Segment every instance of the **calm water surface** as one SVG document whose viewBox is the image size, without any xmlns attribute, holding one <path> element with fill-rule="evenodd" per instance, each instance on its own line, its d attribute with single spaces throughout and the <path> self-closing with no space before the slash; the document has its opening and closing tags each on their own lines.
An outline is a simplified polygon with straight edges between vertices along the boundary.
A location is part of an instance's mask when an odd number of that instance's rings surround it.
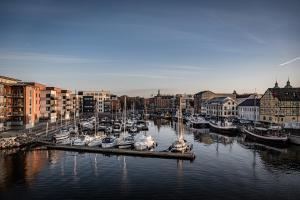
<svg viewBox="0 0 300 200">
<path fill-rule="evenodd" d="M 266 199 L 300 199 L 300 147 L 292 146 L 286 149 L 277 149 L 243 141 L 243 137 L 231 138 L 216 134 L 195 132 L 191 130 L 185 130 L 185 138 L 194 144 L 196 158 L 193 162 L 176 160 L 119 156 L 106 156 L 99 154 L 69 152 L 50 150 L 20 151 L 0 151 L 0 199 L 138 199 Z M 176 125 L 169 122 L 152 122 L 149 132 L 158 142 L 157 150 L 167 149 L 177 136 Z"/>
</svg>

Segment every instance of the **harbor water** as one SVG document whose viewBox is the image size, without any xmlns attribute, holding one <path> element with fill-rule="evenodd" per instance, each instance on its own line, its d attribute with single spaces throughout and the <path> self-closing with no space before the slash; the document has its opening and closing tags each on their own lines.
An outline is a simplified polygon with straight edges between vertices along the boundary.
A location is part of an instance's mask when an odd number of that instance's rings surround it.
<svg viewBox="0 0 300 200">
<path fill-rule="evenodd" d="M 0 150 L 0 199 L 97 199 L 245 199 L 300 199 L 300 146 L 292 146 L 282 149 L 245 141 L 242 136 L 232 138 L 210 132 L 206 130 L 187 130 L 184 135 L 185 139 L 193 144 L 193 150 L 196 156 L 195 161 L 186 161 L 171 159 L 148 158 L 127 156 L 106 156 L 101 154 L 72 152 L 53 150 Z M 158 141 L 157 151 L 167 149 L 177 136 L 176 123 L 158 120 L 151 122 L 148 133 Z"/>
</svg>

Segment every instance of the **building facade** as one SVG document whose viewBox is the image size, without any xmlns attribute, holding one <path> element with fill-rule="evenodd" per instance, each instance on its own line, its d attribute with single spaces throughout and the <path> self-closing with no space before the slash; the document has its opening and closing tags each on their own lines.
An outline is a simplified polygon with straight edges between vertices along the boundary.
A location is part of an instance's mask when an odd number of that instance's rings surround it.
<svg viewBox="0 0 300 200">
<path fill-rule="evenodd" d="M 236 99 L 236 95 L 235 92 L 231 94 L 227 94 L 225 93 L 223 94 L 219 93 L 215 93 L 211 91 L 207 90 L 208 91 L 202 91 L 194 95 L 194 112 L 197 114 L 205 115 L 207 113 L 206 106 L 207 102 L 212 99 L 218 97 L 229 97 L 233 99 Z"/>
<path fill-rule="evenodd" d="M 83 112 L 90 111 L 90 109 L 83 109 L 83 100 L 85 96 L 87 97 L 86 100 L 90 98 L 91 97 L 93 97 L 94 102 L 95 100 L 95 105 L 98 113 L 102 113 L 105 112 L 105 101 L 110 100 L 110 92 L 108 91 L 103 90 L 99 91 L 79 91 L 78 94 L 79 101 L 80 107 L 81 108 L 80 112 Z"/>
<path fill-rule="evenodd" d="M 61 91 L 61 89 L 60 88 L 52 87 L 46 87 L 41 93 L 41 113 L 42 118 L 50 121 L 51 122 L 56 122 L 59 118 L 60 120 L 62 110 Z"/>
<path fill-rule="evenodd" d="M 273 123 L 282 124 L 286 122 L 290 122 L 295 121 L 299 122 L 300 118 L 299 119 L 300 107 L 300 88 L 294 88 L 290 85 L 290 81 L 287 81 L 287 85 L 283 88 L 279 88 L 277 81 L 274 88 L 270 88 L 265 92 L 260 101 L 260 121 L 267 123 Z"/>
<path fill-rule="evenodd" d="M 255 121 L 259 121 L 259 116 L 260 100 L 258 99 L 246 99 L 246 100 L 239 104 L 238 107 L 238 119 L 243 120 L 254 122 Z"/>
<path fill-rule="evenodd" d="M 215 97 L 215 98 L 208 100 L 205 105 L 206 109 L 206 115 L 211 117 L 214 118 L 222 117 L 226 118 L 235 117 L 237 116 L 237 105 L 235 100 L 229 97 Z"/>
</svg>

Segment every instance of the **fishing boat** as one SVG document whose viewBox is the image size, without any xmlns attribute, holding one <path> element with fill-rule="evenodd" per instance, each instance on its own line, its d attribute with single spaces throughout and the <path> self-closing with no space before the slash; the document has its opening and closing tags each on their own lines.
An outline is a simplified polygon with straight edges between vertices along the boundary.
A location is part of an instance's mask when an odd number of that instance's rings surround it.
<svg viewBox="0 0 300 200">
<path fill-rule="evenodd" d="M 149 135 L 142 135 L 142 136 L 138 138 L 134 144 L 134 148 L 137 150 L 148 150 L 155 147 L 156 143 L 153 137 Z"/>
<path fill-rule="evenodd" d="M 111 148 L 115 147 L 117 143 L 116 138 L 117 137 L 112 136 L 108 136 L 106 137 L 102 140 L 102 142 L 101 147 L 104 148 Z"/>
<path fill-rule="evenodd" d="M 112 126 L 113 132 L 114 133 L 120 133 L 121 131 L 121 124 L 119 123 L 114 123 L 113 128 Z"/>
<path fill-rule="evenodd" d="M 284 126 L 284 130 L 288 135 L 289 141 L 294 144 L 299 145 L 300 145 L 300 122 L 288 122 L 290 123 L 285 123 Z"/>
<path fill-rule="evenodd" d="M 230 122 L 226 119 L 222 120 L 224 121 L 210 121 L 209 124 L 211 131 L 218 133 L 224 134 L 230 136 L 236 136 L 238 132 L 238 130 L 237 126 L 232 124 L 232 122 Z"/>
<path fill-rule="evenodd" d="M 274 130 L 261 127 L 249 127 L 244 129 L 244 133 L 246 134 L 246 139 L 249 139 L 255 141 L 272 145 L 280 146 L 284 146 L 287 145 L 288 139 L 287 135 L 277 131 L 274 131 Z"/>
</svg>

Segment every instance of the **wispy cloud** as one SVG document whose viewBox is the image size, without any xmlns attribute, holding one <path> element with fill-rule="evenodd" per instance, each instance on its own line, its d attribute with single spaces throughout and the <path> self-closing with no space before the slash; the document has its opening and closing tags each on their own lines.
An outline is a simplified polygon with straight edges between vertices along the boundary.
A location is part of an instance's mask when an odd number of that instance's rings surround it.
<svg viewBox="0 0 300 200">
<path fill-rule="evenodd" d="M 262 44 L 262 45 L 266 44 L 265 40 L 264 40 L 256 35 L 252 33 L 248 32 L 244 33 L 246 34 L 246 38 L 247 37 L 251 40 L 258 44 Z"/>
<path fill-rule="evenodd" d="M 76 64 L 95 63 L 99 63 L 110 62 L 110 60 L 106 60 L 85 58 L 75 56 L 71 56 L 52 54 L 32 53 L 1 53 L 0 51 L 0 61 L 15 61 L 19 62 L 21 61 L 37 63 L 50 63 L 59 64 L 57 63 L 66 64 Z"/>
<path fill-rule="evenodd" d="M 179 77 L 163 75 L 150 74 L 138 73 L 102 73 L 98 75 L 106 76 L 110 76 L 125 77 L 144 78 L 155 79 L 184 79 L 183 77 Z"/>
<path fill-rule="evenodd" d="M 180 66 L 175 66 L 174 69 L 183 70 L 192 70 L 197 71 L 210 70 L 214 68 L 206 67 L 199 66 L 187 65 L 184 65 Z"/>
<path fill-rule="evenodd" d="M 292 59 L 280 64 L 280 66 L 284 66 L 292 63 L 298 60 L 300 60 L 300 57 L 295 57 L 297 58 Z"/>
</svg>

